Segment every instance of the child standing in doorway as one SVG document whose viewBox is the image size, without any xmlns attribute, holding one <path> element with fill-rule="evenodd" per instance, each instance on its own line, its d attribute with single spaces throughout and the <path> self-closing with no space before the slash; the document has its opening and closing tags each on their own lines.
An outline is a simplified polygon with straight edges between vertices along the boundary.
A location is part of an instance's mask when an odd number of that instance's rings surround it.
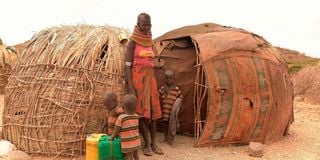
<svg viewBox="0 0 320 160">
<path fill-rule="evenodd" d="M 160 99 L 162 114 L 162 119 L 165 123 L 164 128 L 164 142 L 168 143 L 169 145 L 173 145 L 173 141 L 176 134 L 177 127 L 179 127 L 179 124 L 178 115 L 182 105 L 182 95 L 180 90 L 179 87 L 174 84 L 175 76 L 174 72 L 171 70 L 166 70 L 164 74 L 165 74 L 165 85 L 164 85 L 159 89 Z"/>
</svg>

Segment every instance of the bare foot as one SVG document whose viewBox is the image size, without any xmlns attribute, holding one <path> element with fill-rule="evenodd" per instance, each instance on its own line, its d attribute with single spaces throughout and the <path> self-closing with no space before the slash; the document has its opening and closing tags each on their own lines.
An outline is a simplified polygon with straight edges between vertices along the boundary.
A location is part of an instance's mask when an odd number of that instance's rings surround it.
<svg viewBox="0 0 320 160">
<path fill-rule="evenodd" d="M 153 152 L 157 154 L 162 155 L 164 154 L 161 148 L 160 148 L 156 145 L 152 145 L 151 148 Z"/>
<path fill-rule="evenodd" d="M 144 148 L 143 151 L 144 155 L 148 156 L 152 156 L 153 154 L 151 149 L 149 148 Z"/>
<path fill-rule="evenodd" d="M 170 145 L 171 146 L 173 146 L 173 141 L 171 140 L 166 140 L 166 143 Z"/>
<path fill-rule="evenodd" d="M 165 138 L 160 142 L 165 143 L 167 143 L 168 139 L 167 141 L 167 138 Z"/>
</svg>

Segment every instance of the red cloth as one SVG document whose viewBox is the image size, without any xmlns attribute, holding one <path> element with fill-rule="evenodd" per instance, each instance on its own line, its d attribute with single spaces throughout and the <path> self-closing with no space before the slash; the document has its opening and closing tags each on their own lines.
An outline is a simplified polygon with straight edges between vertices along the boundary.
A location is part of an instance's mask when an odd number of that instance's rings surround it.
<svg viewBox="0 0 320 160">
<path fill-rule="evenodd" d="M 137 98 L 138 100 L 136 112 L 139 116 L 141 118 L 143 117 L 148 119 L 152 118 L 152 120 L 155 120 L 161 118 L 161 109 L 159 99 L 159 95 L 158 93 L 156 80 L 154 74 L 154 70 L 152 67 L 137 65 L 133 65 L 132 70 L 132 76 L 133 86 L 135 89 L 137 93 Z"/>
<path fill-rule="evenodd" d="M 134 54 L 133 63 L 137 65 L 148 66 L 153 66 L 153 63 L 152 58 L 154 57 L 154 53 L 152 47 L 150 46 L 151 47 L 146 47 L 136 43 L 135 46 Z"/>
</svg>

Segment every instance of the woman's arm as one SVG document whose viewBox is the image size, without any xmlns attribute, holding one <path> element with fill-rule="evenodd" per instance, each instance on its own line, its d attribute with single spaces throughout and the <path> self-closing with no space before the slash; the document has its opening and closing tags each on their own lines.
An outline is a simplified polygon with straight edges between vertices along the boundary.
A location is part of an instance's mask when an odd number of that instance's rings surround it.
<svg viewBox="0 0 320 160">
<path fill-rule="evenodd" d="M 136 95 L 136 92 L 133 86 L 132 79 L 132 72 L 133 58 L 135 46 L 135 42 L 131 40 L 128 43 L 127 49 L 125 57 L 125 62 L 126 78 L 128 86 L 128 92 L 131 94 Z"/>
</svg>

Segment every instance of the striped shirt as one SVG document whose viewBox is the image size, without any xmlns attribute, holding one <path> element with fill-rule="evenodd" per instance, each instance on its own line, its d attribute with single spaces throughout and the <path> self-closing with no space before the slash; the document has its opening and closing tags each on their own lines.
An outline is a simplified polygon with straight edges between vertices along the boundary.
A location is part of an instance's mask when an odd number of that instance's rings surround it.
<svg viewBox="0 0 320 160">
<path fill-rule="evenodd" d="M 139 132 L 139 119 L 137 114 L 131 115 L 125 114 L 121 114 L 117 120 L 115 125 L 121 128 L 119 133 L 121 140 L 121 148 L 123 153 L 126 153 L 135 151 L 139 149 L 141 144 Z"/>
<path fill-rule="evenodd" d="M 124 114 L 124 111 L 122 107 L 120 106 L 119 106 L 115 108 L 108 113 L 108 135 L 111 135 L 113 133 L 115 125 L 117 119 L 120 115 Z"/>
<path fill-rule="evenodd" d="M 171 109 L 172 111 L 172 106 L 177 99 L 180 98 L 182 99 L 183 97 L 179 88 L 179 87 L 176 86 L 172 88 L 166 87 L 170 89 L 167 91 L 165 86 L 163 86 L 159 89 L 159 93 L 161 98 L 161 103 L 162 117 L 164 121 L 168 121 L 169 120 Z"/>
</svg>

